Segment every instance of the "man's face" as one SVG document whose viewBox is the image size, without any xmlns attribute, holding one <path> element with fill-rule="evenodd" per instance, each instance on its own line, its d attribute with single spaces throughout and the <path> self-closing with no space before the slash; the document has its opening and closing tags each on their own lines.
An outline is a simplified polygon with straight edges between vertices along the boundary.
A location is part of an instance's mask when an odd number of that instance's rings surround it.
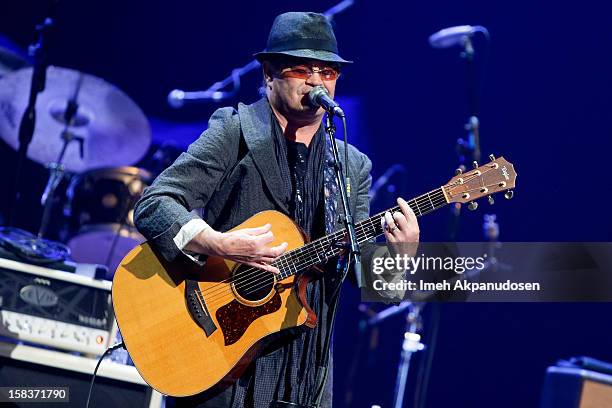
<svg viewBox="0 0 612 408">
<path fill-rule="evenodd" d="M 313 88 L 320 85 L 324 86 L 332 98 L 334 96 L 336 83 L 339 72 L 339 66 L 317 60 L 301 59 L 295 58 L 273 64 L 264 63 L 264 71 L 266 82 L 266 91 L 270 102 L 278 111 L 289 119 L 312 119 L 322 116 L 324 112 L 323 108 L 312 107 L 309 102 L 308 95 Z"/>
</svg>

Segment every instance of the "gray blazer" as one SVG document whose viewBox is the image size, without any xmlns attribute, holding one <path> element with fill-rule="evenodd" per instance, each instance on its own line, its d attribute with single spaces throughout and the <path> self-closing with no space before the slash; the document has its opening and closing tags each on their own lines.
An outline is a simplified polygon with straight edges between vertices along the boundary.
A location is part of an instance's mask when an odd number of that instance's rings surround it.
<svg viewBox="0 0 612 408">
<path fill-rule="evenodd" d="M 173 241 L 182 226 L 197 215 L 193 213 L 193 209 L 205 208 L 204 220 L 215 229 L 221 231 L 229 230 L 258 212 L 273 209 L 289 215 L 287 196 L 281 189 L 282 183 L 272 138 L 271 110 L 266 97 L 251 105 L 239 104 L 237 111 L 228 107 L 219 109 L 211 116 L 208 129 L 168 168 L 147 188 L 136 206 L 134 219 L 137 228 L 160 252 L 168 260 L 172 260 L 181 253 Z M 371 162 L 366 155 L 358 151 L 355 147 L 348 145 L 348 170 L 352 183 L 352 192 L 349 203 L 357 221 L 368 217 Z M 344 161 L 345 143 L 338 141 L 341 162 Z M 343 224 L 339 220 L 335 229 L 341 228 Z M 341 202 L 337 209 L 341 213 Z"/>
</svg>

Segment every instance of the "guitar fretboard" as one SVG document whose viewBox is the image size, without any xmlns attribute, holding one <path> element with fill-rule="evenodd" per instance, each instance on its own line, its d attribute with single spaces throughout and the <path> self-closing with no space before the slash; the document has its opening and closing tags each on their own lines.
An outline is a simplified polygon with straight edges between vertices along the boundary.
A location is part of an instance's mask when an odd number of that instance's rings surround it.
<svg viewBox="0 0 612 408">
<path fill-rule="evenodd" d="M 280 278 L 284 279 L 310 267 L 321 264 L 330 258 L 339 255 L 345 245 L 345 228 L 331 234 L 308 243 L 301 247 L 284 254 L 273 263 L 281 271 Z M 442 187 L 417 197 L 407 202 L 417 217 L 434 211 L 444 206 L 448 203 Z M 355 224 L 355 230 L 358 242 L 362 244 L 383 234 L 383 227 L 380 221 L 386 211 L 372 216 Z M 401 210 L 398 205 L 387 210 L 392 214 Z"/>
</svg>

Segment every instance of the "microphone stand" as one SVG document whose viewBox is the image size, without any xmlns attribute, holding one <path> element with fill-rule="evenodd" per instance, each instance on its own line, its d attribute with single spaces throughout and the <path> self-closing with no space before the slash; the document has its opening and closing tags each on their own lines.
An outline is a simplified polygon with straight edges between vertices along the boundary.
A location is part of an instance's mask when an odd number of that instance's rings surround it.
<svg viewBox="0 0 612 408">
<path fill-rule="evenodd" d="M 232 70 L 230 75 L 221 81 L 216 82 L 207 89 L 203 91 L 187 91 L 179 89 L 175 89 L 170 92 L 167 97 L 167 101 L 170 106 L 177 109 L 183 107 L 185 103 L 200 102 L 211 100 L 216 102 L 233 97 L 236 95 L 240 88 L 240 78 L 246 74 L 260 67 L 258 60 L 253 60 L 241 67 Z M 322 13 L 328 20 L 332 21 L 337 14 L 343 12 L 354 4 L 354 0 L 343 0 Z M 232 89 L 224 91 L 223 89 L 228 87 L 232 85 Z"/>
<path fill-rule="evenodd" d="M 362 278 L 361 255 L 360 247 L 356 234 L 353 215 L 352 215 L 348 201 L 349 196 L 346 184 L 343 176 L 342 165 L 339 159 L 338 147 L 334 136 L 336 130 L 333 120 L 334 112 L 331 108 L 326 115 L 326 123 L 325 130 L 330 139 L 334 161 L 334 168 L 339 188 L 344 215 L 343 219 L 347 235 L 348 242 L 338 243 L 338 246 L 348 249 L 345 267 L 340 280 L 337 285 L 330 299 L 333 308 L 331 321 L 332 323 L 325 334 L 326 338 L 323 346 L 320 369 L 317 375 L 317 390 L 314 397 L 314 402 L 309 406 L 312 408 L 319 408 L 324 393 L 329 371 L 328 367 L 333 323 L 337 309 L 337 301 L 340 287 L 347 275 L 351 262 L 351 257 L 353 260 L 353 267 L 357 282 L 358 287 L 363 287 Z M 346 123 L 343 117 L 345 135 L 346 137 Z"/>
<path fill-rule="evenodd" d="M 418 332 L 420 331 L 422 326 L 421 315 L 421 309 L 425 306 L 418 303 L 408 303 L 409 312 L 406 315 L 406 324 L 403 337 L 402 350 L 399 364 L 394 393 L 394 408 L 402 408 L 403 404 L 410 365 L 411 358 L 413 353 L 423 350 L 425 346 L 421 341 L 421 336 Z"/>
<path fill-rule="evenodd" d="M 54 21 L 52 17 L 48 17 L 44 19 L 43 23 L 36 26 L 36 30 L 39 35 L 38 42 L 30 46 L 29 52 L 34 58 L 34 62 L 28 104 L 24 112 L 20 123 L 19 132 L 19 145 L 13 190 L 11 195 L 12 202 L 8 220 L 8 226 L 13 225 L 20 198 L 20 188 L 21 174 L 23 170 L 23 165 L 26 159 L 28 147 L 32 140 L 35 128 L 36 118 L 36 103 L 38 94 L 44 91 L 46 82 L 47 59 L 46 46 L 49 33 L 53 27 Z M 52 8 L 51 16 L 55 8 Z"/>
<path fill-rule="evenodd" d="M 339 187 L 344 216 L 343 218 L 348 240 L 346 247 L 349 251 L 347 259 L 353 258 L 353 266 L 356 277 L 358 287 L 363 288 L 361 270 L 361 255 L 360 246 L 356 236 L 354 220 L 348 201 L 348 195 L 347 188 L 343 174 L 342 164 L 340 162 L 337 144 L 334 136 L 336 129 L 333 120 L 333 110 L 328 110 L 326 117 L 326 131 L 330 139 L 334 160 L 334 168 Z M 348 145 L 344 147 L 348 150 Z M 348 166 L 347 162 L 344 166 Z"/>
<path fill-rule="evenodd" d="M 403 339 L 400 359 L 398 365 L 396 380 L 393 399 L 393 408 L 402 408 L 404 399 L 410 366 L 411 358 L 414 353 L 424 350 L 427 347 L 421 342 L 422 322 L 422 313 L 425 303 L 407 301 L 403 301 L 398 305 L 389 307 L 369 317 L 364 323 L 369 327 L 377 327 L 380 323 L 389 318 L 398 314 L 405 312 L 405 328 L 402 334 Z"/>
<path fill-rule="evenodd" d="M 467 134 L 467 138 L 458 138 L 456 146 L 456 150 L 458 157 L 459 164 L 455 173 L 458 175 L 464 172 L 470 163 L 477 168 L 481 157 L 479 128 L 478 107 L 478 96 L 476 82 L 476 74 L 474 64 L 474 59 L 475 51 L 470 36 L 465 36 L 463 40 L 463 50 L 460 55 L 466 62 L 466 66 L 468 90 L 468 103 L 469 117 L 465 127 Z M 451 241 L 455 241 L 457 237 L 459 226 L 459 218 L 462 206 L 461 203 L 455 203 L 451 208 L 451 219 L 449 231 L 449 237 Z M 474 203 L 473 210 L 478 206 Z"/>
</svg>

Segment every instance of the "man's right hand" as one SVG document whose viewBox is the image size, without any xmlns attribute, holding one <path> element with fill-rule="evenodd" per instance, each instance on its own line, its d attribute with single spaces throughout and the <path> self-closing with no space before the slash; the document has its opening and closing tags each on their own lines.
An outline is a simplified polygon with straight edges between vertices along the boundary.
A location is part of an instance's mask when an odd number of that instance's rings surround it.
<svg viewBox="0 0 612 408">
<path fill-rule="evenodd" d="M 266 246 L 275 240 L 271 228 L 271 223 L 260 227 L 239 229 L 223 233 L 216 231 L 212 228 L 207 228 L 194 237 L 194 239 L 187 244 L 184 249 L 191 251 L 208 255 L 217 256 L 259 268 L 276 274 L 280 273 L 279 269 L 270 264 L 285 251 L 289 243 L 284 242 L 279 245 L 271 247 Z"/>
</svg>

